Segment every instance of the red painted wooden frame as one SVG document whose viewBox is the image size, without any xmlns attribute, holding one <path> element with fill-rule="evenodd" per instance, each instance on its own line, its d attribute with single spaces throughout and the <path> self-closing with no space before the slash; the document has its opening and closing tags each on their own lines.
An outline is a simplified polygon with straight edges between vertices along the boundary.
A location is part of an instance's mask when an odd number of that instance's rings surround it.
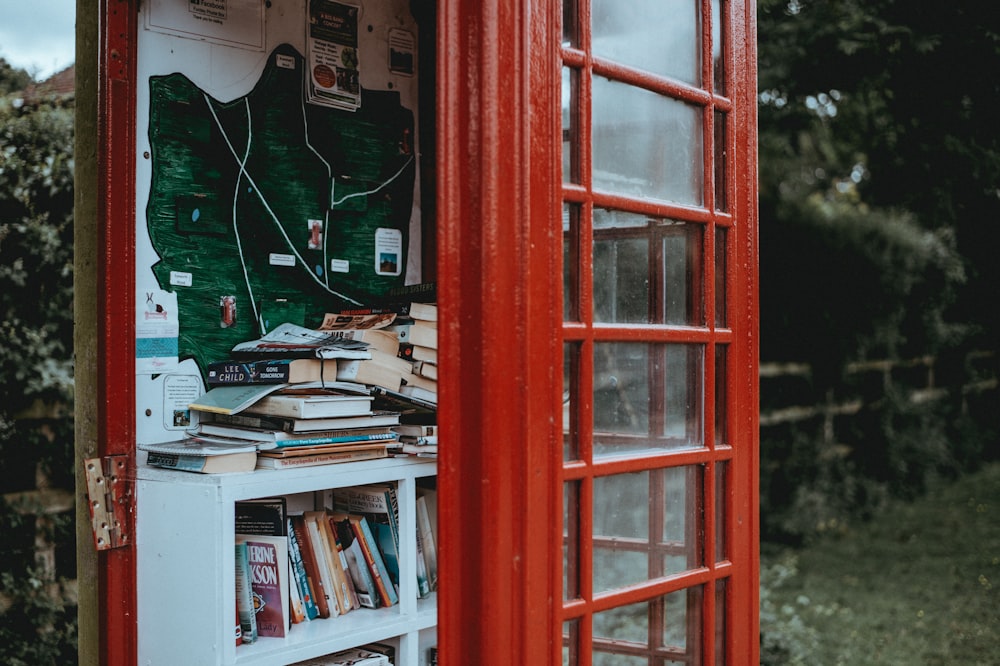
<svg viewBox="0 0 1000 666">
<path fill-rule="evenodd" d="M 443 438 L 455 443 L 439 462 L 440 533 L 439 645 L 443 664 L 560 664 L 559 628 L 555 603 L 560 593 L 561 522 L 558 465 L 561 446 L 561 342 L 557 333 L 562 311 L 559 296 L 561 232 L 558 186 L 560 151 L 558 2 L 464 0 L 438 3 L 438 268 L 442 350 L 439 416 Z"/>
<path fill-rule="evenodd" d="M 98 298 L 99 312 L 97 367 L 98 371 L 98 451 L 100 456 L 126 455 L 128 470 L 135 470 L 135 334 L 134 325 L 135 289 L 135 137 L 137 0 L 100 0 L 99 18 L 97 163 L 98 167 L 97 227 L 99 236 Z M 137 658 L 135 551 L 131 545 L 98 553 L 100 657 L 102 664 L 134 664 Z M 123 533 L 134 536 L 134 497 Z"/>
</svg>

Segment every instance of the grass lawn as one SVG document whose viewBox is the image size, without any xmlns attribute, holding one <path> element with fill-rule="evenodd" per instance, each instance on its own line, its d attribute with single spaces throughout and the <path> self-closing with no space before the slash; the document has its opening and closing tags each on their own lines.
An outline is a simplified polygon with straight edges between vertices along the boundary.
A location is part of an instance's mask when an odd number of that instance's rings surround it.
<svg viewBox="0 0 1000 666">
<path fill-rule="evenodd" d="M 854 526 L 835 536 L 827 536 L 805 549 L 769 551 L 765 546 L 762 558 L 762 664 L 858 665 L 879 664 L 953 666 L 1000 664 L 1000 464 L 992 464 L 980 471 L 952 483 L 934 482 L 926 496 L 911 504 L 892 504 L 873 522 Z"/>
</svg>

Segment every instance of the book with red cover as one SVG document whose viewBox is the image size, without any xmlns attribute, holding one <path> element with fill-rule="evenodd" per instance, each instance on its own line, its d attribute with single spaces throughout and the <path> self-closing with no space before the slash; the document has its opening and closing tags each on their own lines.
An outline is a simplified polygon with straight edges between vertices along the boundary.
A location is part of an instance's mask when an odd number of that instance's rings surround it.
<svg viewBox="0 0 1000 666">
<path fill-rule="evenodd" d="M 247 561 L 250 572 L 250 581 L 258 633 L 259 637 L 284 637 L 290 623 L 287 536 L 243 535 L 236 534 L 237 543 L 247 543 Z"/>
</svg>

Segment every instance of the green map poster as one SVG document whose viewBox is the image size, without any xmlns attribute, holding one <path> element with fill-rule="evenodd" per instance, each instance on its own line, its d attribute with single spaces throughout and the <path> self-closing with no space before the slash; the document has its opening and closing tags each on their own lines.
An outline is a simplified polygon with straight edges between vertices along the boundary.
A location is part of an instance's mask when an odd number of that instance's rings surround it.
<svg viewBox="0 0 1000 666">
<path fill-rule="evenodd" d="M 270 52 L 261 76 L 247 95 L 222 103 L 178 73 L 149 77 L 149 126 L 151 177 L 146 216 L 149 238 L 159 260 L 151 268 L 160 288 L 176 292 L 179 317 L 178 356 L 195 359 L 203 370 L 207 361 L 224 359 L 233 346 L 285 321 L 311 326 L 318 325 L 324 313 L 371 303 L 404 282 L 416 173 L 414 112 L 403 107 L 398 92 L 361 89 L 361 106 L 353 111 L 306 104 L 304 57 L 293 45 L 282 44 Z"/>
</svg>

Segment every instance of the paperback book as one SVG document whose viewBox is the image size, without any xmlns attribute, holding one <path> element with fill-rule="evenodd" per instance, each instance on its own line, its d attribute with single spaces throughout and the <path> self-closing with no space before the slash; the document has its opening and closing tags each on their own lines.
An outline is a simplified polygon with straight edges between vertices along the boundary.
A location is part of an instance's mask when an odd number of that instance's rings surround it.
<svg viewBox="0 0 1000 666">
<path fill-rule="evenodd" d="M 236 543 L 246 543 L 249 576 L 257 627 L 258 637 L 284 637 L 290 623 L 287 537 L 259 535 L 244 535 L 236 534 Z"/>
</svg>

